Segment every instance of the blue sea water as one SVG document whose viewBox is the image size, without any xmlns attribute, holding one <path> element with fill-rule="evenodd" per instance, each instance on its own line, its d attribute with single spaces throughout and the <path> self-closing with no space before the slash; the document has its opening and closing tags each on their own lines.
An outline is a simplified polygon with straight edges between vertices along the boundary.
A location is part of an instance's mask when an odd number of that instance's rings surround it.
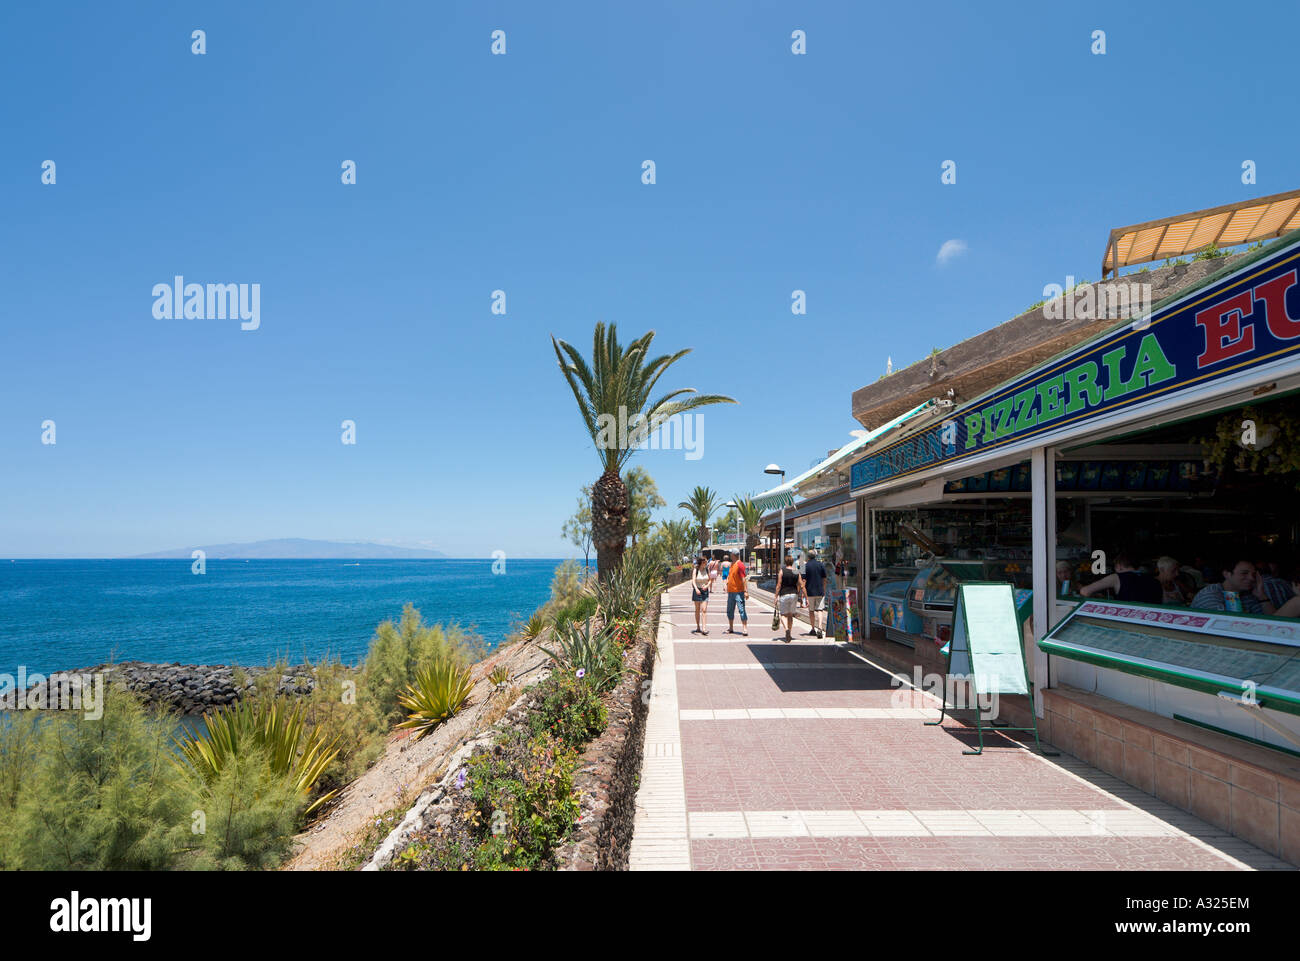
<svg viewBox="0 0 1300 961">
<path fill-rule="evenodd" d="M 380 621 L 399 618 L 404 603 L 413 603 L 428 622 L 458 623 L 475 629 L 492 647 L 501 641 L 515 623 L 546 601 L 557 560 L 510 559 L 503 574 L 492 574 L 492 559 L 366 560 L 207 560 L 205 575 L 194 575 L 188 560 L 0 560 L 0 673 L 16 673 L 18 665 L 43 673 L 91 666 L 111 660 L 262 666 L 282 655 L 295 663 L 333 653 L 349 663 L 362 659 Z"/>
</svg>

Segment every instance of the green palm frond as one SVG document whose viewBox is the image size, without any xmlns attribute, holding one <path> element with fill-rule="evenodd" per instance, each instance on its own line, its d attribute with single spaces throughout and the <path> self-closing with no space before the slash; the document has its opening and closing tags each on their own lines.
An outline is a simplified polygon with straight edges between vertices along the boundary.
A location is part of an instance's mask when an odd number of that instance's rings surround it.
<svg viewBox="0 0 1300 961">
<path fill-rule="evenodd" d="M 603 417 L 613 418 L 615 424 L 623 417 L 631 435 L 638 418 L 644 418 L 644 432 L 652 431 L 673 415 L 712 404 L 737 402 L 721 394 L 699 394 L 692 387 L 674 390 L 652 402 L 650 396 L 660 378 L 671 366 L 690 352 L 690 348 L 646 360 L 656 332 L 650 331 L 626 345 L 619 344 L 616 325 L 600 322 L 595 325 L 590 362 L 573 345 L 552 336 L 552 343 L 561 371 L 573 393 L 585 426 L 596 447 L 605 471 L 619 472 L 636 447 L 635 435 L 608 446 L 600 444 L 600 422 Z"/>
</svg>

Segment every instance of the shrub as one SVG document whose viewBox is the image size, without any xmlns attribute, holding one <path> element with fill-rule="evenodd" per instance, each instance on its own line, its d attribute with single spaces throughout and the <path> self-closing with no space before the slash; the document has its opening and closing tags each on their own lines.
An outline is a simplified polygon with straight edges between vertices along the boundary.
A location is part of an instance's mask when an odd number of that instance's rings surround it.
<svg viewBox="0 0 1300 961">
<path fill-rule="evenodd" d="M 662 566 L 647 552 L 634 550 L 626 553 L 620 566 L 609 573 L 605 579 L 597 584 L 595 591 L 599 611 L 607 622 L 622 621 L 639 623 L 654 600 L 663 589 Z"/>
<path fill-rule="evenodd" d="M 613 687 L 624 673 L 623 648 L 611 629 L 606 627 L 593 632 L 589 622 L 581 628 L 571 624 L 555 628 L 555 650 L 542 646 L 542 650 L 552 657 L 558 666 L 557 670 L 581 676 L 598 695 Z"/>
<path fill-rule="evenodd" d="M 195 778 L 191 817 L 202 814 L 202 832 L 185 831 L 191 839 L 191 860 L 184 866 L 197 870 L 241 870 L 274 868 L 288 855 L 307 797 L 293 777 L 277 771 L 278 762 L 270 750 L 259 744 L 244 744 L 237 753 L 228 757 L 210 779 Z"/>
<path fill-rule="evenodd" d="M 113 684 L 105 687 L 102 718 L 92 720 L 79 713 L 52 711 L 11 716 L 0 727 L 0 868 L 32 870 L 154 870 L 168 867 L 175 856 L 180 831 L 188 832 L 191 807 L 186 786 L 171 763 L 170 722 L 148 716 L 132 693 Z"/>
<path fill-rule="evenodd" d="M 372 699 L 356 696 L 358 692 L 354 688 L 351 697 L 344 697 L 348 684 L 360 685 L 360 671 L 343 665 L 337 658 L 327 658 L 311 666 L 315 679 L 315 685 L 310 694 L 299 696 L 295 701 L 302 706 L 304 726 L 319 729 L 322 738 L 336 746 L 338 752 L 321 774 L 315 789 L 321 793 L 335 792 L 360 775 L 382 754 L 388 725 L 379 714 Z"/>
<path fill-rule="evenodd" d="M 570 747 L 579 747 L 601 733 L 607 724 L 607 709 L 587 677 L 579 678 L 568 672 L 553 674 L 535 688 L 536 704 L 527 718 L 533 735 L 548 734 Z"/>
<path fill-rule="evenodd" d="M 551 586 L 551 605 L 554 610 L 559 610 L 570 606 L 586 592 L 582 570 L 575 560 L 566 560 L 557 567 L 553 576 Z"/>
<path fill-rule="evenodd" d="M 489 751 L 470 758 L 467 785 L 475 814 L 474 825 L 482 841 L 474 861 L 479 869 L 533 868 L 543 865 L 580 815 L 571 780 L 577 765 L 577 754 L 552 737 L 543 734 L 529 738 L 517 736 Z"/>
<path fill-rule="evenodd" d="M 398 721 L 404 716 L 398 698 L 414 681 L 419 668 L 440 659 L 449 659 L 454 663 L 465 665 L 478 661 L 486 652 L 482 639 L 454 624 L 449 626 L 424 624 L 419 611 L 407 603 L 398 624 L 388 620 L 379 625 L 366 658 L 360 693 L 371 701 L 371 707 L 385 724 Z"/>
<path fill-rule="evenodd" d="M 597 614 L 597 599 L 593 594 L 587 593 L 580 596 L 570 603 L 554 612 L 552 623 L 557 629 L 576 623 L 583 622 Z"/>
<path fill-rule="evenodd" d="M 397 729 L 410 729 L 414 731 L 413 740 L 417 740 L 428 734 L 459 712 L 468 700 L 473 688 L 472 674 L 469 667 L 455 662 L 450 658 L 440 658 L 417 672 L 415 681 L 399 698 L 399 703 L 408 713 L 408 719 L 397 725 Z"/>
<path fill-rule="evenodd" d="M 233 706 L 221 708 L 204 716 L 204 730 L 199 733 L 184 732 L 174 740 L 186 764 L 176 763 L 181 770 L 194 776 L 207 790 L 215 790 L 226 768 L 234 766 L 245 755 L 256 756 L 266 763 L 269 775 L 286 779 L 305 800 L 337 753 L 335 744 L 325 740 L 318 728 L 308 728 L 304 721 L 304 711 L 301 705 L 290 707 L 281 699 L 269 700 L 245 700 Z M 331 793 L 317 798 L 306 810 L 312 810 L 328 799 Z M 242 777 L 236 777 L 236 783 L 242 783 Z"/>
</svg>

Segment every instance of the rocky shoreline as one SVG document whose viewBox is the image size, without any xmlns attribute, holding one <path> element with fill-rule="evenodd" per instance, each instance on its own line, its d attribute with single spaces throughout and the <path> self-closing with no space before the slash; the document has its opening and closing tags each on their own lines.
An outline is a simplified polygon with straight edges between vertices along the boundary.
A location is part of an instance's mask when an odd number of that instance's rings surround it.
<svg viewBox="0 0 1300 961">
<path fill-rule="evenodd" d="M 218 707 L 235 703 L 255 687 L 262 675 L 279 672 L 276 690 L 279 695 L 296 696 L 312 693 L 316 684 L 315 669 L 307 665 L 290 666 L 287 670 L 268 667 L 257 668 L 228 665 L 192 665 L 133 662 L 100 665 L 51 675 L 31 684 L 23 685 L 21 676 L 17 684 L 0 695 L 0 710 L 15 710 L 17 690 L 25 690 L 25 704 L 29 709 L 57 705 L 71 696 L 73 704 L 80 705 L 83 687 L 90 696 L 100 684 L 119 683 L 138 695 L 148 709 L 196 716 Z"/>
</svg>

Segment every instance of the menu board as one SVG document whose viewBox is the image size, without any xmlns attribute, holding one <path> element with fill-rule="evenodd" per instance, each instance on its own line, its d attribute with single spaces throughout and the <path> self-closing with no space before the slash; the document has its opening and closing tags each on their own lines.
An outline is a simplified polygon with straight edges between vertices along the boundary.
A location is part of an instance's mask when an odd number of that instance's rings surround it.
<svg viewBox="0 0 1300 961">
<path fill-rule="evenodd" d="M 1021 629 L 1012 586 L 1004 583 L 964 583 L 960 585 L 950 647 L 949 673 L 973 676 L 976 692 L 983 694 L 1029 694 L 1021 644 Z"/>
<path fill-rule="evenodd" d="M 1300 714 L 1300 622 L 1285 619 L 1139 604 L 1088 601 L 1081 604 L 1039 642 L 1039 647 L 1050 653 L 1140 675 L 1207 692 L 1251 693 L 1266 707 Z"/>
</svg>

